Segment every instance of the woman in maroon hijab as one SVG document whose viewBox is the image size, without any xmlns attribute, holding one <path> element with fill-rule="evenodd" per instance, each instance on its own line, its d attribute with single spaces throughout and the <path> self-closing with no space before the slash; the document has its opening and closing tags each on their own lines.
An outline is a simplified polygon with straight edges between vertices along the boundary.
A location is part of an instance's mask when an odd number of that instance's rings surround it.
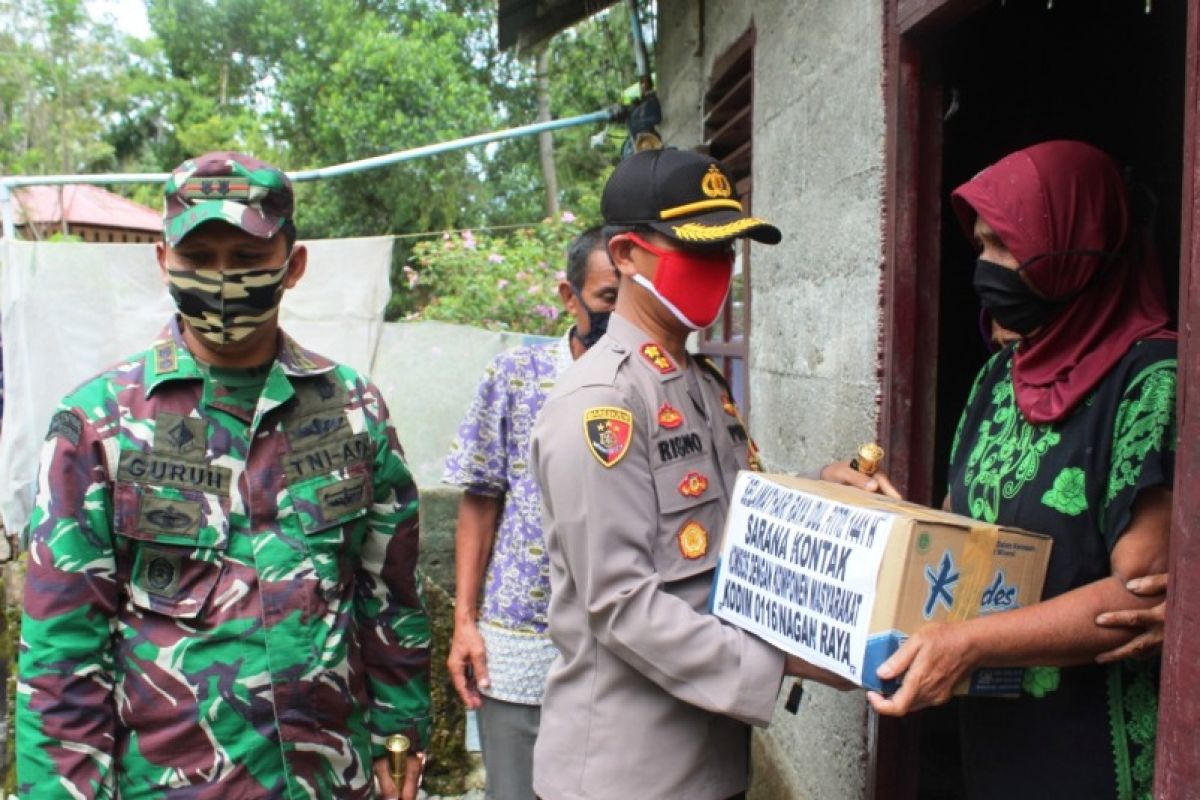
<svg viewBox="0 0 1200 800">
<path fill-rule="evenodd" d="M 952 196 L 955 212 L 980 251 L 973 280 L 982 305 L 1017 341 L 995 355 L 980 371 L 959 424 L 949 470 L 950 508 L 974 518 L 1049 534 L 1054 541 L 1042 603 L 965 622 L 930 624 L 916 633 L 878 671 L 883 678 L 903 677 L 902 687 L 888 699 L 872 692 L 868 698 L 878 713 L 895 715 L 947 701 L 955 684 L 978 666 L 1026 666 L 1024 693 L 1019 699 L 963 698 L 961 705 L 966 779 L 970 798 L 1127 798 L 1151 796 L 1157 704 L 1158 659 L 1097 663 L 1097 658 L 1127 643 L 1137 631 L 1097 627 L 1096 615 L 1113 609 L 1147 607 L 1157 601 L 1130 594 L 1126 582 L 1165 570 L 1174 464 L 1176 348 L 1155 260 L 1147 238 L 1133 225 L 1122 175 L 1110 157 L 1085 143 L 1054 140 L 1013 153 L 958 188 Z"/>
</svg>

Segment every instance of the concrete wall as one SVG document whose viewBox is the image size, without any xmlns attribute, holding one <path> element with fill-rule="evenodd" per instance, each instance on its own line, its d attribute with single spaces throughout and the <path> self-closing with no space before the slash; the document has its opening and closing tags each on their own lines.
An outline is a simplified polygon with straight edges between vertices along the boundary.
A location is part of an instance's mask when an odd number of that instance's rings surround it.
<svg viewBox="0 0 1200 800">
<path fill-rule="evenodd" d="M 750 0 L 735 3 L 710 0 L 658 0 L 660 27 L 656 65 L 665 118 L 663 130 L 669 144 L 686 148 L 701 143 L 702 96 L 714 61 L 752 24 L 756 31 L 754 67 L 754 213 L 773 221 L 784 231 L 784 242 L 776 248 L 754 245 L 751 283 L 753 316 L 750 330 L 751 426 L 770 469 L 805 472 L 853 452 L 859 443 L 874 439 L 877 414 L 877 352 L 884 167 L 884 115 L 882 85 L 882 4 L 875 0 Z M 755 739 L 756 766 L 751 798 L 855 800 L 864 796 L 866 707 L 862 691 L 842 694 L 810 685 L 798 716 L 778 708 L 773 727 Z"/>
</svg>

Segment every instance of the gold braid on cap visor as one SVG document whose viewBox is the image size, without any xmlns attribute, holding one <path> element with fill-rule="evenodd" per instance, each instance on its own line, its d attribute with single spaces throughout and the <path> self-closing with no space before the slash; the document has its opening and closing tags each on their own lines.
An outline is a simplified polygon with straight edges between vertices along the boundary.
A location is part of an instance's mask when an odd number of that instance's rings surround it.
<svg viewBox="0 0 1200 800">
<path fill-rule="evenodd" d="M 739 212 L 744 211 L 740 201 L 729 199 L 711 199 L 686 204 L 665 209 L 659 212 L 660 219 L 667 220 L 701 211 L 719 208 L 731 208 Z"/>
<path fill-rule="evenodd" d="M 751 217 L 741 219 L 722 225 L 711 226 L 698 223 L 690 223 L 679 226 L 671 226 L 676 238 L 685 241 L 715 241 L 731 237 L 753 228 L 769 224 L 763 219 Z"/>
</svg>

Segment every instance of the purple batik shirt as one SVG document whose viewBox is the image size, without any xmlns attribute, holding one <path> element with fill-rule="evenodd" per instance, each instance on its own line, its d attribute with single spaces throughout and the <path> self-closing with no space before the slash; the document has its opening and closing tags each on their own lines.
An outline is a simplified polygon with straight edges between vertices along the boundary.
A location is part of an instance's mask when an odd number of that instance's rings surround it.
<svg viewBox="0 0 1200 800">
<path fill-rule="evenodd" d="M 514 348 L 495 357 L 487 367 L 446 461 L 443 481 L 475 494 L 503 498 L 503 507 L 486 576 L 479 625 L 487 647 L 491 696 L 512 702 L 539 703 L 546 670 L 554 652 L 546 630 L 549 598 L 549 562 L 542 529 L 540 489 L 529 467 L 530 438 L 535 421 L 548 394 L 563 371 L 573 363 L 568 334 L 557 341 Z"/>
</svg>

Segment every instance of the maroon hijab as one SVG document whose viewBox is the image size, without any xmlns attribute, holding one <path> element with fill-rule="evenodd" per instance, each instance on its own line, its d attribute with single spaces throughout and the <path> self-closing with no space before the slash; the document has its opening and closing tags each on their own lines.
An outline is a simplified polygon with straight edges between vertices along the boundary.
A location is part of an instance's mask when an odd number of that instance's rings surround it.
<svg viewBox="0 0 1200 800">
<path fill-rule="evenodd" d="M 1172 338 L 1161 277 L 1148 238 L 1132 229 L 1126 190 L 1118 166 L 1102 151 L 1082 142 L 1050 141 L 1017 151 L 976 175 L 953 192 L 952 204 L 970 238 L 977 215 L 987 222 L 1020 264 L 1029 284 L 1046 299 L 1066 301 L 1065 307 L 1037 333 L 1025 339 L 1015 353 L 1012 370 L 1016 402 L 1026 419 L 1035 424 L 1061 420 L 1090 393 L 1138 339 Z"/>
</svg>

